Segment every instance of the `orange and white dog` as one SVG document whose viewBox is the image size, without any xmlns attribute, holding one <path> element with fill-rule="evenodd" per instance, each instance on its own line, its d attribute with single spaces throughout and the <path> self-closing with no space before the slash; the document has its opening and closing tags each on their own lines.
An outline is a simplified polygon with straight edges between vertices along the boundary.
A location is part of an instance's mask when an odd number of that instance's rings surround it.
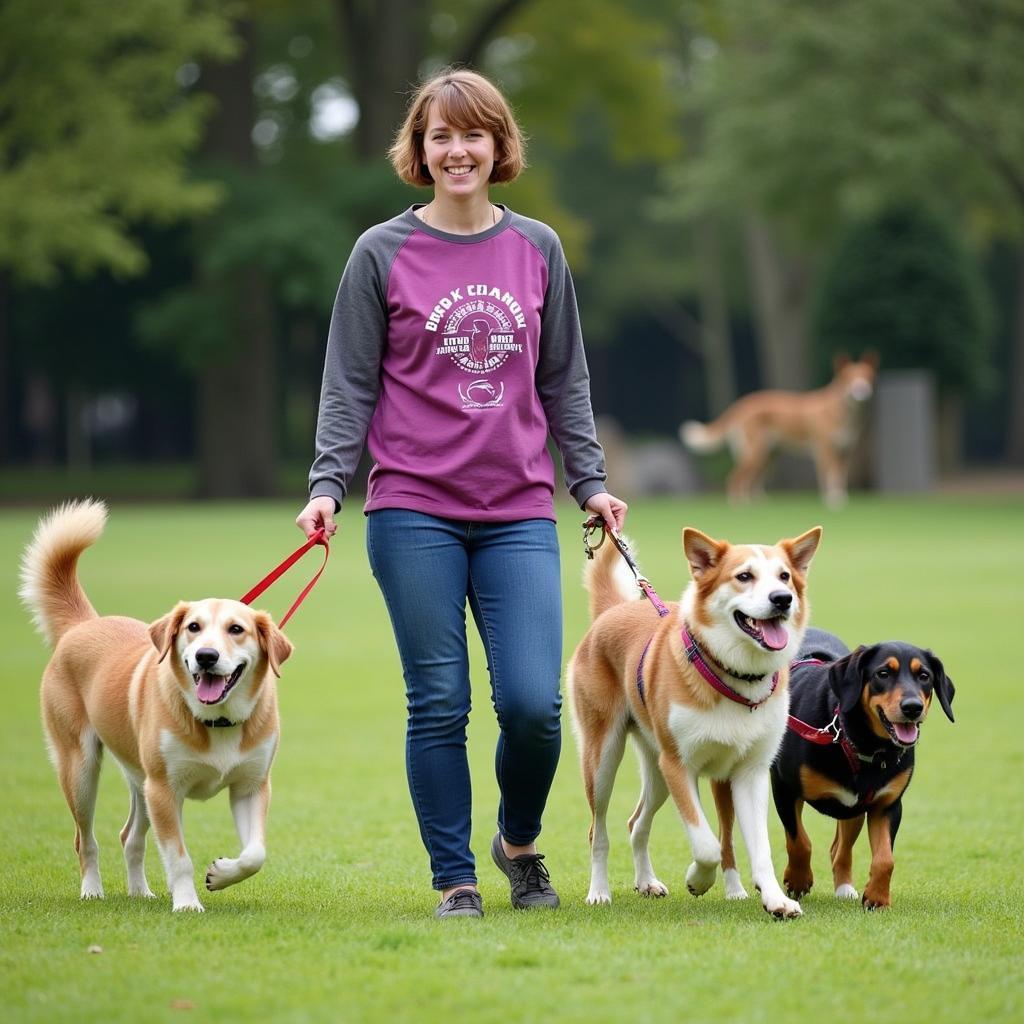
<svg viewBox="0 0 1024 1024">
<path fill-rule="evenodd" d="M 717 865 L 722 863 L 727 899 L 746 897 L 730 844 L 734 812 L 750 857 L 753 880 L 766 911 L 777 917 L 800 916 L 800 903 L 786 897 L 775 875 L 768 838 L 769 769 L 782 741 L 788 710 L 788 664 L 797 654 L 809 616 L 805 578 L 823 531 L 818 526 L 794 539 L 785 539 L 772 546 L 729 544 L 687 527 L 682 539 L 692 578 L 679 603 L 668 603 L 661 618 L 650 601 L 634 598 L 638 589 L 613 544 L 603 543 L 585 569 L 592 624 L 568 663 L 567 680 L 586 793 L 592 811 L 590 904 L 609 903 L 607 809 L 627 735 L 633 738 L 640 764 L 641 794 L 629 824 L 637 892 L 660 897 L 669 892 L 652 868 L 647 847 L 653 816 L 671 793 L 690 839 L 693 857 L 685 878 L 689 892 L 699 897 L 714 884 Z M 710 776 L 721 825 L 721 842 L 712 832 L 699 800 L 698 779 Z"/>
<path fill-rule="evenodd" d="M 761 486 L 761 477 L 771 454 L 777 445 L 806 449 L 814 458 L 822 499 L 831 507 L 839 507 L 846 501 L 849 458 L 860 431 L 860 412 L 873 392 L 878 361 L 876 355 L 869 354 L 854 362 L 843 356 L 836 359 L 834 379 L 825 387 L 805 392 L 759 391 L 741 397 L 709 425 L 687 420 L 679 429 L 683 443 L 694 452 L 708 453 L 728 442 L 735 461 L 727 486 L 729 497 L 735 501 L 749 500 Z"/>
<path fill-rule="evenodd" d="M 184 798 L 207 799 L 226 787 L 242 848 L 239 857 L 215 859 L 206 871 L 206 888 L 212 891 L 240 882 L 260 869 L 265 859 L 265 821 L 270 798 L 270 767 L 280 738 L 275 679 L 293 647 L 268 616 L 234 600 L 212 599 L 184 602 L 151 624 L 127 617 L 97 615 L 81 586 L 76 572 L 79 555 L 100 537 L 108 514 L 102 502 L 88 501 L 66 504 L 41 521 L 23 557 L 21 597 L 54 650 L 41 681 L 41 705 L 48 746 L 75 823 L 83 899 L 103 897 L 93 819 L 103 748 L 117 760 L 130 788 L 130 811 L 120 835 L 126 860 L 128 895 L 152 897 L 144 871 L 145 840 L 152 823 L 175 911 L 202 911 L 181 824 Z"/>
</svg>

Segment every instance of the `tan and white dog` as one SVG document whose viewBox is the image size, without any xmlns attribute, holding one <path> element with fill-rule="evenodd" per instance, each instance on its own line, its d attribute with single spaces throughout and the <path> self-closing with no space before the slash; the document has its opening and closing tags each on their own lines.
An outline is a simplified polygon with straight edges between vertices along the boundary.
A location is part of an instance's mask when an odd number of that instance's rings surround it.
<svg viewBox="0 0 1024 1024">
<path fill-rule="evenodd" d="M 268 615 L 233 600 L 209 599 L 181 603 L 150 625 L 129 617 L 97 615 L 79 582 L 76 568 L 80 554 L 100 537 L 108 514 L 102 502 L 84 501 L 63 506 L 41 521 L 23 557 L 21 597 L 54 650 L 41 683 L 42 716 L 50 753 L 75 822 L 83 899 L 104 897 L 93 822 L 102 751 L 105 747 L 121 767 L 130 789 L 130 814 L 120 834 L 126 863 L 128 895 L 152 897 L 144 871 L 145 837 L 152 822 L 175 910 L 203 911 L 183 833 L 182 810 L 184 798 L 207 799 L 226 787 L 242 849 L 239 857 L 214 859 L 205 873 L 206 888 L 212 891 L 240 882 L 260 869 L 265 859 L 265 821 L 270 798 L 270 767 L 280 738 L 275 678 L 293 648 Z"/>
<path fill-rule="evenodd" d="M 821 495 L 826 504 L 837 508 L 846 502 L 850 458 L 861 429 L 862 411 L 872 394 L 878 365 L 877 355 L 868 354 L 856 361 L 840 356 L 835 360 L 833 380 L 824 387 L 806 392 L 758 391 L 739 398 L 709 425 L 687 420 L 678 430 L 683 443 L 694 452 L 707 454 L 728 441 L 735 463 L 726 485 L 732 501 L 748 501 L 761 487 L 762 474 L 774 449 L 779 446 L 808 450 L 814 459 Z"/>
<path fill-rule="evenodd" d="M 788 664 L 797 654 L 808 619 L 805 577 L 823 531 L 818 527 L 772 546 L 728 544 L 688 527 L 683 532 L 683 548 L 693 576 L 679 603 L 666 604 L 668 614 L 660 618 L 651 603 L 641 598 L 625 563 L 611 543 L 603 544 L 585 570 L 593 623 L 568 663 L 567 680 L 586 793 L 592 811 L 590 904 L 609 903 L 607 809 L 627 735 L 632 735 L 639 759 L 642 792 L 629 824 L 637 892 L 663 897 L 669 890 L 654 874 L 647 848 L 653 816 L 671 793 L 689 837 L 694 858 L 686 874 L 687 889 L 697 897 L 711 888 L 721 861 L 727 898 L 745 898 L 731 843 L 733 807 L 751 860 L 752 877 L 766 911 L 779 918 L 800 915 L 800 903 L 785 896 L 774 873 L 768 834 L 769 767 L 782 741 L 788 710 Z M 701 806 L 697 785 L 701 776 L 711 777 L 723 840 L 715 838 Z"/>
</svg>

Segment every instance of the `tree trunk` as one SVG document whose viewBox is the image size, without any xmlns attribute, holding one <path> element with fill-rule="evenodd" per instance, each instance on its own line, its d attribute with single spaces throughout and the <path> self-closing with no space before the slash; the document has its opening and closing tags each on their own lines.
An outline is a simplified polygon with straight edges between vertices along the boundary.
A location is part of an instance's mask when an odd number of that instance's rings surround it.
<svg viewBox="0 0 1024 1024">
<path fill-rule="evenodd" d="M 1009 409 L 1006 442 L 1006 459 L 1014 465 L 1024 465 L 1024 247 L 1019 251 L 1016 298 L 1017 304 L 1016 319 L 1009 363 L 1008 399 Z"/>
<path fill-rule="evenodd" d="M 87 394 L 81 386 L 72 384 L 69 387 L 65 397 L 66 414 L 65 419 L 66 462 L 69 469 L 85 473 L 91 468 L 92 460 L 91 436 L 86 418 Z"/>
<path fill-rule="evenodd" d="M 963 467 L 964 401 L 962 396 L 948 394 L 940 396 L 938 404 L 937 444 L 938 466 L 940 475 L 949 476 L 955 474 Z"/>
<path fill-rule="evenodd" d="M 276 437 L 277 409 L 274 311 L 269 287 L 261 270 L 249 266 L 215 283 L 230 308 L 231 335 L 223 340 L 223 346 L 205 360 L 196 380 L 197 401 L 200 495 L 219 498 L 267 495 L 276 493 Z M 204 148 L 205 156 L 246 168 L 256 165 L 251 135 L 255 114 L 252 85 L 254 76 L 253 26 L 246 20 L 236 27 L 244 47 L 232 63 L 205 67 L 202 80 L 217 102 L 217 110 L 209 122 Z M 215 218 L 210 229 L 218 229 Z"/>
<path fill-rule="evenodd" d="M 726 292 L 722 272 L 718 225 L 710 215 L 702 218 L 697 227 L 695 236 L 700 272 L 699 298 L 701 313 L 701 345 L 704 363 L 709 419 L 717 416 L 736 398 L 736 389 Z"/>
<path fill-rule="evenodd" d="M 355 131 L 357 153 L 362 160 L 383 159 L 401 122 L 411 92 L 417 84 L 432 5 L 419 0 L 334 0 L 352 70 L 351 86 L 359 108 L 359 118 Z"/>
<path fill-rule="evenodd" d="M 782 250 L 768 225 L 759 218 L 753 217 L 748 220 L 746 231 L 746 245 L 753 286 L 761 376 L 764 388 L 802 390 L 809 386 L 807 335 L 809 276 L 805 267 L 787 256 Z"/>
</svg>

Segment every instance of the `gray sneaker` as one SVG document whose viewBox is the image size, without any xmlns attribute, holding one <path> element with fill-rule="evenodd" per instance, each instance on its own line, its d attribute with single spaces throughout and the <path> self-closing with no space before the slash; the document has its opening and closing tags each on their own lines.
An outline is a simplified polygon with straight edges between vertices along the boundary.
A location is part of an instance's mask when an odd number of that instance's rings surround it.
<svg viewBox="0 0 1024 1024">
<path fill-rule="evenodd" d="M 543 862 L 543 854 L 524 854 L 510 859 L 505 853 L 502 845 L 500 832 L 494 836 L 491 846 L 491 854 L 495 864 L 509 879 L 511 886 L 511 900 L 513 908 L 522 909 L 532 909 L 540 907 L 557 908 L 560 904 L 559 897 L 551 885 L 548 871 Z"/>
<path fill-rule="evenodd" d="M 484 915 L 480 891 L 465 889 L 458 889 L 441 902 L 434 912 L 435 918 L 464 917 L 482 918 Z"/>
</svg>

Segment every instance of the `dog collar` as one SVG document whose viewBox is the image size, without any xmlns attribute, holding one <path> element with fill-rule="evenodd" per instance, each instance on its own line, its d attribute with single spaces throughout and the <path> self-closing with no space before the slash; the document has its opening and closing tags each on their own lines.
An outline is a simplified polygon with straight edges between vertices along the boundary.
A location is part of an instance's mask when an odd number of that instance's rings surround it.
<svg viewBox="0 0 1024 1024">
<path fill-rule="evenodd" d="M 761 701 L 752 701 L 729 686 L 709 667 L 700 647 L 684 623 L 681 633 L 684 651 L 688 659 L 708 683 L 717 691 L 729 699 L 753 710 L 767 701 L 775 691 L 778 684 L 779 673 L 775 672 L 772 677 L 770 691 Z M 730 673 L 733 677 L 747 681 L 754 682 L 764 678 L 764 674 L 757 676 L 734 675 Z"/>
<path fill-rule="evenodd" d="M 201 720 L 203 725 L 210 728 L 232 727 L 239 724 L 228 719 L 223 716 L 215 720 Z"/>
</svg>

